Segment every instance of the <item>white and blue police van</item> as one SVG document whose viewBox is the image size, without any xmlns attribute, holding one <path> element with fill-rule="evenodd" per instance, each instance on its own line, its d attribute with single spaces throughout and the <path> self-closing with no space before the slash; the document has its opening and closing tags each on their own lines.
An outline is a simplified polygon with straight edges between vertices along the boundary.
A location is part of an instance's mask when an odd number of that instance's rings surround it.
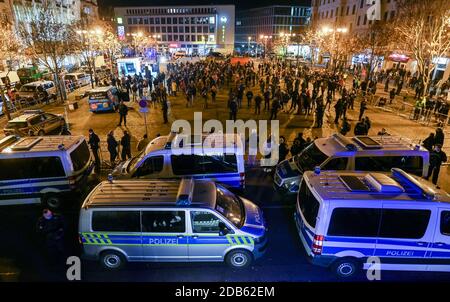
<svg viewBox="0 0 450 302">
<path fill-rule="evenodd" d="M 304 173 L 297 199 L 295 221 L 301 241 L 308 258 L 313 264 L 331 268 L 339 277 L 351 277 L 363 269 L 374 268 L 368 257 L 378 257 L 377 267 L 381 270 L 410 271 L 427 271 L 450 272 L 450 195 L 424 180 L 409 174 L 400 169 L 393 168 L 391 173 L 339 171 L 309 171 Z"/>
<path fill-rule="evenodd" d="M 235 134 L 204 134 L 200 135 L 196 139 L 194 135 L 184 139 L 179 133 L 172 132 L 170 135 L 157 137 L 150 142 L 144 150 L 134 157 L 118 165 L 112 173 L 113 176 L 118 179 L 176 179 L 188 177 L 189 178 L 211 180 L 225 185 L 230 188 L 243 189 L 245 186 L 245 173 L 243 144 L 240 136 Z M 174 144 L 181 147 L 174 152 Z M 227 141 L 233 143 L 227 147 Z M 207 139 L 209 144 L 204 144 Z M 180 148 L 186 148 L 182 152 Z"/>
<path fill-rule="evenodd" d="M 311 171 L 318 166 L 322 170 L 374 171 L 383 172 L 388 172 L 393 168 L 400 168 L 405 171 L 414 175 L 426 177 L 428 173 L 430 157 L 428 150 L 413 142 L 409 139 L 396 136 L 366 136 L 346 137 L 340 134 L 335 134 L 329 137 L 316 139 L 299 154 L 283 161 L 278 164 L 274 176 L 274 187 L 280 192 L 293 195 L 298 191 L 302 176 L 305 171 Z"/>
<path fill-rule="evenodd" d="M 61 206 L 64 200 L 79 192 L 86 182 L 88 176 L 92 171 L 94 164 L 86 141 L 83 136 L 48 136 L 20 138 L 12 135 L 0 140 L 0 205 L 16 205 L 40 203 L 53 208 L 57 208 Z"/>
<path fill-rule="evenodd" d="M 267 226 L 261 209 L 250 201 L 234 194 L 221 185 L 210 181 L 187 179 L 180 180 L 111 180 L 100 183 L 86 198 L 80 211 L 79 226 L 79 235 L 83 250 L 82 258 L 99 262 L 106 269 L 113 270 L 121 268 L 126 262 L 225 262 L 233 268 L 244 268 L 263 255 L 267 247 Z"/>
</svg>

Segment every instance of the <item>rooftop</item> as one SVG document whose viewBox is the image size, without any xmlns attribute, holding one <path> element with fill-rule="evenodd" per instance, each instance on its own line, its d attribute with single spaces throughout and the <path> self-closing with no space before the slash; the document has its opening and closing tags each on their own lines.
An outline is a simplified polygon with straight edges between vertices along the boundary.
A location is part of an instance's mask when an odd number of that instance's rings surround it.
<svg viewBox="0 0 450 302">
<path fill-rule="evenodd" d="M 66 150 L 71 148 L 82 140 L 84 140 L 84 136 L 54 136 L 30 137 L 20 138 L 11 135 L 6 137 L 0 141 L 0 154 L 9 153 L 18 153 L 28 151 L 40 152 L 51 151 L 55 151 L 60 150 L 63 146 Z"/>
<path fill-rule="evenodd" d="M 432 183 L 417 177 L 412 176 L 399 169 L 392 169 L 392 173 L 338 171 L 323 171 L 318 175 L 311 171 L 305 172 L 305 176 L 311 185 L 320 196 L 326 200 L 382 200 L 407 201 L 450 202 L 450 195 L 444 191 L 435 187 Z"/>
<path fill-rule="evenodd" d="M 194 206 L 213 207 L 215 204 L 215 184 L 212 182 L 188 180 L 113 180 L 112 182 L 104 181 L 97 186 L 87 198 L 83 205 L 83 208 L 95 207 L 120 206 L 125 207 L 129 206 L 150 207 L 154 206 L 165 207 L 173 207 L 182 205 L 187 206 Z M 183 204 L 186 200 L 190 200 L 187 204 Z"/>
</svg>

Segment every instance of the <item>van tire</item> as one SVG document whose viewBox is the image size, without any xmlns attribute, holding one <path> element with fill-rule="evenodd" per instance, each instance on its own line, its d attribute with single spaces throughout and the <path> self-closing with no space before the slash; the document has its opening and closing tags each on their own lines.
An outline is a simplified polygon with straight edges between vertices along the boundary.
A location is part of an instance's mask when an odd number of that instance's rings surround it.
<svg viewBox="0 0 450 302">
<path fill-rule="evenodd" d="M 43 130 L 39 130 L 38 135 L 39 136 L 44 136 L 45 135 L 45 131 Z"/>
<path fill-rule="evenodd" d="M 249 251 L 242 249 L 238 249 L 230 251 L 227 255 L 226 254 L 225 261 L 229 267 L 239 269 L 243 269 L 247 268 L 252 264 L 253 260 L 253 255 Z"/>
<path fill-rule="evenodd" d="M 331 267 L 332 270 L 338 277 L 346 279 L 347 278 L 351 278 L 357 276 L 362 270 L 362 263 L 358 259 L 349 257 L 339 259 L 334 262 Z"/>
<path fill-rule="evenodd" d="M 101 253 L 100 258 L 100 263 L 103 268 L 107 270 L 119 270 L 125 266 L 126 262 L 125 257 L 120 253 L 116 251 L 109 250 Z"/>
<path fill-rule="evenodd" d="M 62 204 L 62 202 L 61 197 L 56 194 L 45 194 L 43 198 L 43 205 L 52 209 L 57 209 L 61 208 Z"/>
</svg>

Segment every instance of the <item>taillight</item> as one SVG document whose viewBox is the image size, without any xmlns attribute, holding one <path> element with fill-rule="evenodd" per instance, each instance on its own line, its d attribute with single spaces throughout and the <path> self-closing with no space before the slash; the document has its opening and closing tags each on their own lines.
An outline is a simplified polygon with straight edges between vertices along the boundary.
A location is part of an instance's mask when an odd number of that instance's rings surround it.
<svg viewBox="0 0 450 302">
<path fill-rule="evenodd" d="M 245 185 L 245 173 L 239 173 L 240 179 L 240 183 L 241 185 Z"/>
<path fill-rule="evenodd" d="M 313 240 L 312 249 L 312 253 L 316 255 L 321 255 L 323 248 L 323 246 L 324 236 L 320 235 L 315 235 Z"/>
<path fill-rule="evenodd" d="M 83 245 L 83 241 L 80 235 L 79 234 L 78 239 L 79 243 L 82 248 Z"/>
</svg>

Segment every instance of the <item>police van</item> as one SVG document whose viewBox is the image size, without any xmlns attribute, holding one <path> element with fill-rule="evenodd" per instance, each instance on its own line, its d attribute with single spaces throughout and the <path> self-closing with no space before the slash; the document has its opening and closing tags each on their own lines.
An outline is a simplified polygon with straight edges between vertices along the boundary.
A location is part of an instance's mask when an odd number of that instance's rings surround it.
<svg viewBox="0 0 450 302">
<path fill-rule="evenodd" d="M 83 136 L 49 136 L 20 138 L 12 135 L 0 140 L 0 205 L 10 205 L 40 203 L 53 208 L 60 207 L 64 199 L 79 191 L 84 185 L 88 176 L 91 172 L 93 167 L 93 161 L 86 141 Z"/>
<path fill-rule="evenodd" d="M 298 190 L 302 175 L 306 171 L 312 171 L 316 166 L 323 170 L 340 170 L 373 171 L 388 172 L 393 168 L 400 168 L 412 174 L 419 176 L 427 176 L 428 172 L 430 159 L 428 150 L 416 144 L 413 144 L 409 139 L 393 136 L 366 136 L 346 137 L 340 134 L 335 134 L 329 137 L 316 139 L 298 155 L 283 161 L 278 164 L 274 175 L 274 187 L 281 192 L 288 194 L 295 194 Z"/>
<path fill-rule="evenodd" d="M 295 221 L 302 244 L 310 261 L 317 266 L 330 267 L 339 277 L 352 277 L 362 269 L 372 269 L 406 271 L 427 271 L 450 272 L 450 195 L 424 180 L 413 176 L 400 169 L 393 168 L 391 173 L 338 171 L 313 172 L 309 171 L 304 173 L 297 199 Z M 373 261 L 367 261 L 369 257 L 379 257 Z"/>
<path fill-rule="evenodd" d="M 82 205 L 79 221 L 79 235 L 83 250 L 83 258 L 89 260 L 100 260 L 101 265 L 107 269 L 119 269 L 127 262 L 225 262 L 232 267 L 237 268 L 247 267 L 264 253 L 267 245 L 266 230 L 266 223 L 261 209 L 251 202 L 228 191 L 225 187 L 210 181 L 184 179 L 167 181 L 149 180 L 111 180 L 100 183 L 88 196 Z"/>
<path fill-rule="evenodd" d="M 133 158 L 117 166 L 113 172 L 113 176 L 122 179 L 138 179 L 142 178 L 153 179 L 160 179 L 190 177 L 196 179 L 204 179 L 219 182 L 229 187 L 241 189 L 245 187 L 245 174 L 244 161 L 241 137 L 233 134 L 203 134 L 198 136 L 197 139 L 193 136 L 184 141 L 179 133 L 171 133 L 170 135 L 158 137 L 151 141 L 143 151 Z M 222 148 L 221 146 L 226 146 L 226 140 L 233 142 L 232 146 Z M 181 149 L 174 150 L 175 145 L 187 149 L 180 151 Z M 210 143 L 206 144 L 207 139 Z"/>
</svg>

